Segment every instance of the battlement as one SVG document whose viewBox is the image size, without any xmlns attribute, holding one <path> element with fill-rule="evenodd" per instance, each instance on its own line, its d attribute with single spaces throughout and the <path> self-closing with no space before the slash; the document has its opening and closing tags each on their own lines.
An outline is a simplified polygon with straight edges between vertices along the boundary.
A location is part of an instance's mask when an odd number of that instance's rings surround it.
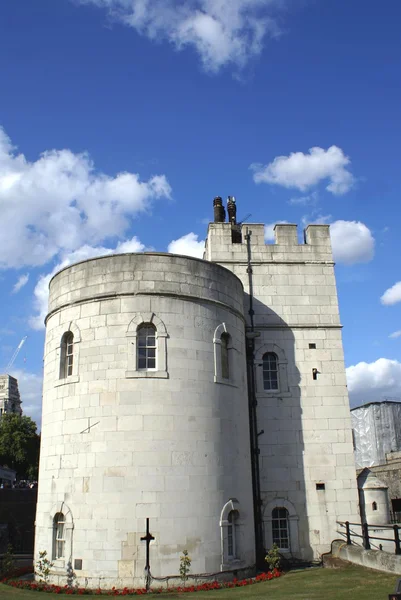
<svg viewBox="0 0 401 600">
<path fill-rule="evenodd" d="M 247 238 L 249 234 L 252 260 L 295 262 L 315 261 L 322 262 L 333 262 L 329 226 L 325 225 L 309 225 L 304 230 L 304 242 L 299 244 L 296 224 L 276 224 L 274 230 L 275 239 L 274 243 L 265 243 L 265 225 L 258 223 L 243 223 L 237 224 L 217 222 L 209 224 L 204 259 L 218 262 L 246 260 L 248 243 Z"/>
</svg>

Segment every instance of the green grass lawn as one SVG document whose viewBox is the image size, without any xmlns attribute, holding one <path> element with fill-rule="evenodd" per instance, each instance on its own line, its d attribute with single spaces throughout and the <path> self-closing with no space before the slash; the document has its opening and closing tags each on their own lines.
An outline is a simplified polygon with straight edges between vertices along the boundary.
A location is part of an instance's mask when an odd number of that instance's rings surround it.
<svg viewBox="0 0 401 600">
<path fill-rule="evenodd" d="M 201 592 L 181 594 L 158 594 L 155 598 L 171 599 L 176 598 L 215 600 L 224 600 L 228 599 L 239 600 L 243 598 L 257 600 L 387 600 L 389 593 L 393 592 L 398 576 L 362 568 L 354 565 L 347 565 L 339 569 L 330 569 L 316 568 L 291 572 L 280 578 L 247 587 L 206 592 Z M 57 596 L 48 593 L 18 590 L 0 584 L 0 600 L 48 600 Z M 70 596 L 61 595 L 56 597 L 65 598 Z"/>
</svg>

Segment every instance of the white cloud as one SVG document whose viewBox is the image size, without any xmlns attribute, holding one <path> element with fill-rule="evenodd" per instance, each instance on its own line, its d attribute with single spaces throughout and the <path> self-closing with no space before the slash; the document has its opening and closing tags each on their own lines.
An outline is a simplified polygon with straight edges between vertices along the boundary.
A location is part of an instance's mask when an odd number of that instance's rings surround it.
<svg viewBox="0 0 401 600">
<path fill-rule="evenodd" d="M 375 241 L 371 232 L 366 225 L 360 222 L 338 220 L 330 224 L 330 230 L 332 247 L 334 260 L 339 263 L 350 265 L 358 263 L 368 262 L 373 258 L 374 254 Z M 308 224 L 325 224 L 329 223 L 331 219 L 331 215 L 320 215 L 311 221 L 310 216 L 306 215 L 302 217 L 302 224 L 305 228 Z M 287 223 L 289 221 L 279 221 L 265 225 L 265 242 L 270 243 L 275 241 L 274 228 L 276 224 Z"/>
<path fill-rule="evenodd" d="M 40 375 L 32 373 L 19 369 L 11 370 L 11 375 L 17 378 L 22 403 L 21 407 L 22 407 L 23 414 L 32 418 L 37 424 L 39 430 L 41 426 L 42 396 L 42 391 L 43 381 Z"/>
<path fill-rule="evenodd" d="M 0 221 L 0 268 L 43 265 L 60 252 L 73 252 L 85 244 L 95 245 L 110 237 L 123 235 L 134 216 L 149 209 L 155 199 L 170 197 L 171 189 L 165 175 L 156 175 L 143 183 L 137 174 L 123 172 L 111 177 L 95 170 L 93 163 L 87 154 L 75 154 L 68 149 L 46 151 L 34 162 L 29 162 L 23 154 L 15 155 L 10 139 L 0 127 L 0 207 L 2 217 Z"/>
<path fill-rule="evenodd" d="M 338 220 L 330 224 L 330 230 L 333 253 L 334 261 L 348 265 L 369 262 L 374 257 L 375 241 L 373 235 L 367 226 L 361 222 Z"/>
<path fill-rule="evenodd" d="M 143 252 L 146 248 L 135 235 L 131 240 L 124 241 L 119 243 L 116 248 L 96 247 L 85 245 L 73 252 L 64 255 L 60 263 L 55 266 L 50 273 L 43 275 L 39 278 L 34 290 L 34 308 L 36 312 L 29 320 L 29 325 L 34 329 L 39 330 L 44 328 L 44 322 L 48 309 L 49 283 L 52 277 L 60 270 L 70 265 L 87 259 L 119 253 L 138 252 Z"/>
<path fill-rule="evenodd" d="M 276 242 L 275 241 L 275 237 L 274 228 L 276 224 L 285 224 L 289 222 L 287 221 L 280 221 L 268 224 L 265 225 L 264 234 L 264 238 L 266 243 Z"/>
<path fill-rule="evenodd" d="M 331 213 L 327 215 L 317 214 L 317 211 L 315 211 L 310 215 L 303 215 L 301 219 L 301 223 L 305 229 L 308 225 L 312 225 L 327 224 L 331 221 L 332 217 Z"/>
<path fill-rule="evenodd" d="M 399 330 L 394 332 L 389 335 L 389 338 L 394 339 L 399 338 L 397 337 L 401 337 L 401 330 Z"/>
<path fill-rule="evenodd" d="M 380 300 L 383 305 L 392 305 L 397 303 L 401 301 L 401 281 L 396 283 L 392 287 L 387 289 L 381 297 Z"/>
<path fill-rule="evenodd" d="M 349 393 L 351 402 L 353 406 L 372 401 L 378 401 L 387 397 L 401 399 L 401 363 L 396 360 L 384 358 L 380 358 L 376 361 L 371 363 L 361 362 L 346 369 Z"/>
<path fill-rule="evenodd" d="M 205 241 L 203 240 L 198 241 L 198 236 L 192 232 L 187 234 L 176 240 L 172 240 L 168 246 L 168 252 L 170 253 L 186 255 L 199 258 L 202 258 L 205 246 Z"/>
<path fill-rule="evenodd" d="M 252 164 L 250 169 L 254 170 L 254 182 L 259 183 L 267 183 L 279 185 L 289 188 L 296 188 L 303 192 L 325 180 L 329 180 L 326 190 L 336 195 L 341 195 L 349 191 L 354 182 L 353 176 L 346 167 L 350 164 L 350 160 L 338 146 L 332 146 L 326 150 L 319 147 L 314 147 L 309 150 L 309 154 L 298 152 L 292 153 L 288 156 L 279 156 L 266 166 L 259 164 Z"/>
<path fill-rule="evenodd" d="M 315 191 L 308 195 L 299 197 L 294 197 L 289 199 L 288 203 L 293 206 L 302 205 L 306 206 L 307 205 L 313 205 L 317 204 L 318 200 L 318 193 Z"/>
<path fill-rule="evenodd" d="M 24 274 L 20 276 L 18 280 L 13 287 L 12 293 L 14 294 L 20 291 L 20 289 L 26 285 L 29 279 L 29 274 Z"/>
<path fill-rule="evenodd" d="M 117 20 L 133 28 L 138 33 L 156 41 L 168 40 L 178 51 L 191 46 L 200 56 L 205 71 L 215 72 L 227 65 L 234 65 L 238 68 L 242 68 L 254 57 L 259 55 L 263 48 L 263 43 L 266 36 L 275 37 L 279 36 L 279 28 L 275 19 L 275 11 L 282 4 L 282 0 L 186 0 L 178 3 L 174 0 L 74 0 L 84 4 L 91 3 L 99 7 L 108 9 L 111 16 Z"/>
</svg>

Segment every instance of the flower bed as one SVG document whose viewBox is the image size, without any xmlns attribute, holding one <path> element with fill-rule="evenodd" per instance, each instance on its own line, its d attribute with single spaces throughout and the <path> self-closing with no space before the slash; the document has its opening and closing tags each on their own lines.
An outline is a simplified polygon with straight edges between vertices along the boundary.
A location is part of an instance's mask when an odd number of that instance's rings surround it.
<svg viewBox="0 0 401 600">
<path fill-rule="evenodd" d="M 129 588 L 105 590 L 63 586 L 65 587 L 40 582 L 28 581 L 12 578 L 4 578 L 1 583 L 9 585 L 15 588 L 34 591 L 46 592 L 56 594 L 81 595 L 95 595 L 116 596 L 143 595 L 147 594 L 146 588 Z M 229 582 L 221 582 L 215 581 L 202 583 L 202 584 L 164 588 L 151 589 L 151 593 L 155 594 L 180 593 L 203 591 L 207 591 L 246 586 L 280 577 L 282 573 L 276 569 L 267 573 L 262 573 L 253 578 L 239 580 L 235 579 Z"/>
</svg>

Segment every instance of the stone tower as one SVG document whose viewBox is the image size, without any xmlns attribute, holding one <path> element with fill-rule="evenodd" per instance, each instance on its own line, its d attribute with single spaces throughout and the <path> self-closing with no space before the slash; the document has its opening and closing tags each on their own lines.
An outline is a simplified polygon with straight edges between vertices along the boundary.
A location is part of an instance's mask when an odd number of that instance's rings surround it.
<svg viewBox="0 0 401 600">
<path fill-rule="evenodd" d="M 249 570 L 275 542 L 284 555 L 309 560 L 320 556 L 337 536 L 336 520 L 358 520 L 358 500 L 336 287 L 328 226 L 308 226 L 304 243 L 298 243 L 296 225 L 276 225 L 276 244 L 265 245 L 263 224 L 237 224 L 235 199 L 230 196 L 227 223 L 221 197 L 214 200 L 215 222 L 209 225 L 204 260 L 158 253 L 116 255 L 85 261 L 61 270 L 50 282 L 49 312 L 46 321 L 42 438 L 36 529 L 35 553 L 46 550 L 54 563 L 50 581 L 64 585 L 73 571 L 79 584 L 102 588 L 143 586 L 145 559 L 145 519 L 150 518 L 150 530 L 155 538 L 150 547 L 150 569 L 153 577 L 164 578 L 178 573 L 180 553 L 188 549 L 192 559 L 192 573 L 239 573 Z"/>
<path fill-rule="evenodd" d="M 17 379 L 9 375 L 3 374 L 5 375 L 0 375 L 0 415 L 9 413 L 22 414 L 20 394 L 19 392 Z"/>
<path fill-rule="evenodd" d="M 240 572 L 255 563 L 254 525 L 245 356 L 245 330 L 243 285 L 231 271 L 211 262 L 169 254 L 147 253 L 109 256 L 82 262 L 60 271 L 50 282 L 49 314 L 46 319 L 42 436 L 36 528 L 35 554 L 46 549 L 54 564 L 50 581 L 64 585 L 72 570 L 80 584 L 100 588 L 144 586 L 145 544 L 141 539 L 145 532 L 145 519 L 150 518 L 150 530 L 155 539 L 150 545 L 150 569 L 155 578 L 178 574 L 180 553 L 188 549 L 192 560 L 191 573 Z"/>
<path fill-rule="evenodd" d="M 311 225 L 304 231 L 304 243 L 298 243 L 296 224 L 281 224 L 275 226 L 275 243 L 267 245 L 264 240 L 264 225 L 214 222 L 209 225 L 204 258 L 230 269 L 243 283 L 246 324 L 249 394 L 252 440 L 252 457 L 257 545 L 260 551 L 276 542 L 284 553 L 306 559 L 316 558 L 329 550 L 331 541 L 337 537 L 336 520 L 358 521 L 358 501 L 349 406 L 334 269 L 328 225 Z"/>
</svg>

